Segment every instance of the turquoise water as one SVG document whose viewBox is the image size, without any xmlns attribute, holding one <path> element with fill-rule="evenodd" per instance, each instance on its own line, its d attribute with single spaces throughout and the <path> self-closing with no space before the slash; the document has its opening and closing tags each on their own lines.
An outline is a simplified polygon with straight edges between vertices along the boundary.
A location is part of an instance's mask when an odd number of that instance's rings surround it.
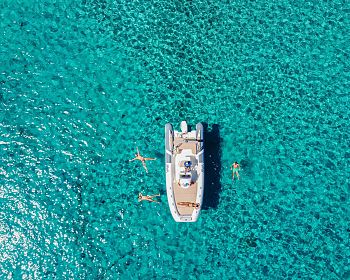
<svg viewBox="0 0 350 280">
<path fill-rule="evenodd" d="M 0 71 L 1 75 L 0 114 L 0 279 L 325 279 L 350 279 L 350 226 L 349 179 L 350 137 L 349 133 L 350 101 L 350 5 L 348 1 L 116 1 L 5 1 L 1 2 Z M 173 221 L 167 205 L 164 170 L 164 125 L 168 122 L 178 125 L 183 119 L 193 126 L 199 121 L 206 125 L 206 195 L 199 222 L 192 224 L 178 224 Z M 137 145 L 144 156 L 158 158 L 148 163 L 149 174 L 145 173 L 139 162 L 130 162 Z M 137 193 L 161 194 L 161 204 L 137 203 Z M 229 166 L 234 160 L 241 163 L 241 180 L 232 182 Z"/>
</svg>

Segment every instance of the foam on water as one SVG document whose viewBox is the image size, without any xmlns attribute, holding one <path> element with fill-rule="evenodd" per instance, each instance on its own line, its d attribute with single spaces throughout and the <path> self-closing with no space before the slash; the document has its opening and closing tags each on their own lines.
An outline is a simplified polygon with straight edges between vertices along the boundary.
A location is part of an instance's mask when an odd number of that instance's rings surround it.
<svg viewBox="0 0 350 280">
<path fill-rule="evenodd" d="M 55 1 L 39 3 L 4 1 L 0 4 L 1 18 L 0 55 L 1 59 L 0 126 L 0 279 L 72 278 L 87 279 L 221 279 L 346 279 L 350 277 L 349 228 L 349 81 L 349 3 L 342 1 L 283 1 L 240 1 L 152 1 L 115 2 L 101 1 Z M 176 224 L 170 215 L 165 194 L 164 157 L 164 123 L 171 122 L 178 126 L 184 119 L 193 127 L 199 120 L 206 125 L 206 194 L 200 220 L 193 224 Z M 157 157 L 157 161 L 147 162 L 149 174 L 145 173 L 139 162 L 130 162 L 137 145 L 144 156 Z M 150 194 L 161 193 L 161 204 L 137 203 L 138 192 Z M 241 163 L 241 181 L 232 181 L 229 166 L 235 159 Z"/>
</svg>

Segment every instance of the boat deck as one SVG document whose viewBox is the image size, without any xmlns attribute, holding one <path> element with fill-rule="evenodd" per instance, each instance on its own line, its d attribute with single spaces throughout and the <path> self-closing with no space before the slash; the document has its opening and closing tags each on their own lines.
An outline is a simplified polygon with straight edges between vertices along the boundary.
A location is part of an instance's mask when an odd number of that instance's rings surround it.
<svg viewBox="0 0 350 280">
<path fill-rule="evenodd" d="M 196 203 L 197 194 L 198 190 L 197 191 L 198 185 L 197 180 L 198 176 L 197 171 L 194 167 L 190 170 L 194 182 L 188 188 L 184 188 L 180 186 L 176 178 L 174 178 L 173 184 L 174 196 L 176 204 L 180 202 L 191 202 Z M 176 137 L 174 140 L 174 145 L 176 148 L 176 154 L 180 154 L 184 152 L 189 152 L 194 161 L 194 156 L 197 152 L 197 142 L 195 141 L 188 140 L 181 138 Z M 180 215 L 192 215 L 194 209 L 196 208 L 186 206 L 176 205 L 178 211 Z M 184 161 L 180 161 L 175 168 L 184 169 Z M 196 166 L 196 164 L 193 165 Z"/>
<path fill-rule="evenodd" d="M 179 154 L 185 149 L 190 149 L 194 155 L 197 153 L 197 142 L 195 141 L 187 140 L 183 138 L 177 138 L 177 136 L 174 140 L 174 146 L 175 147 L 177 153 Z"/>
<path fill-rule="evenodd" d="M 174 182 L 174 194 L 176 203 L 181 202 L 194 202 L 196 201 L 197 191 L 197 183 L 193 184 L 189 188 L 185 189 L 180 186 L 179 186 L 177 182 Z M 180 215 L 191 215 L 194 209 L 195 208 L 191 207 L 176 205 L 177 208 Z"/>
</svg>

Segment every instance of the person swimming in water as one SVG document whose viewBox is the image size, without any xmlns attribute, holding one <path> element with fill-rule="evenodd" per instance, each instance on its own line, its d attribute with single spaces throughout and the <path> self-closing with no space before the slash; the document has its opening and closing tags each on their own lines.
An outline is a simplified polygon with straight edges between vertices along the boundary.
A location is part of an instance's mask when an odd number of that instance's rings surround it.
<svg viewBox="0 0 350 280">
<path fill-rule="evenodd" d="M 240 177 L 239 172 L 238 172 L 240 169 L 240 164 L 239 166 L 238 162 L 235 161 L 231 166 L 230 168 L 232 171 L 232 180 L 234 180 L 234 177 L 235 173 L 238 179 L 239 181 Z"/>
<path fill-rule="evenodd" d="M 138 196 L 138 200 L 139 202 L 144 201 L 146 201 L 160 203 L 160 202 L 153 199 L 155 197 L 160 196 L 160 194 L 152 195 L 145 195 L 145 196 L 141 193 L 140 192 Z"/>
<path fill-rule="evenodd" d="M 148 173 L 148 168 L 147 170 L 146 162 L 144 161 L 151 160 L 156 160 L 156 158 L 146 158 L 140 155 L 140 153 L 138 147 L 137 148 L 137 154 L 135 154 L 135 158 L 128 161 L 130 162 L 135 160 L 139 160 L 141 161 L 143 166 L 147 173 Z"/>
</svg>

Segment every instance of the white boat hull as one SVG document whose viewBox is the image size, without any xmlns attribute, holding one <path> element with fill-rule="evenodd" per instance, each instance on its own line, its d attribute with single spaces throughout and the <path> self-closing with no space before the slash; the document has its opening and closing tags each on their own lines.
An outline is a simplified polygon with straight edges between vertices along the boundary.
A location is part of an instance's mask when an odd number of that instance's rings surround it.
<svg viewBox="0 0 350 280">
<path fill-rule="evenodd" d="M 188 131 L 186 122 L 181 122 L 181 131 L 173 130 L 172 124 L 166 124 L 165 129 L 165 157 L 166 179 L 166 183 L 168 202 L 171 213 L 176 222 L 196 222 L 199 216 L 202 206 L 204 191 L 204 131 L 203 126 L 200 122 L 196 126 L 196 130 Z"/>
</svg>

